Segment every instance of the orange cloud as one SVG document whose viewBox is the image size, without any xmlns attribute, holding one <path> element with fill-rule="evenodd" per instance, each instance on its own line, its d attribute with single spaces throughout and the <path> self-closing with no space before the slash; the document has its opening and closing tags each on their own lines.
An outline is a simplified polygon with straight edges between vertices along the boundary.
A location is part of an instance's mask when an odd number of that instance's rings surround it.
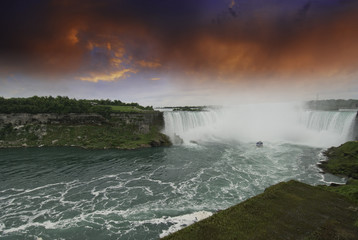
<svg viewBox="0 0 358 240">
<path fill-rule="evenodd" d="M 132 69 L 123 69 L 123 70 L 112 72 L 107 74 L 103 73 L 90 73 L 90 76 L 88 77 L 77 77 L 77 79 L 84 81 L 94 82 L 96 83 L 100 81 L 114 81 L 122 79 L 128 77 L 128 74 L 131 73 L 137 73 L 137 71 Z"/>
<path fill-rule="evenodd" d="M 70 44 L 74 45 L 79 42 L 79 40 L 77 36 L 78 32 L 78 30 L 76 29 L 71 29 L 68 35 L 68 40 L 70 43 Z"/>
<path fill-rule="evenodd" d="M 147 61 L 141 60 L 136 62 L 142 67 L 147 68 L 158 68 L 162 66 L 163 65 L 156 61 Z"/>
<path fill-rule="evenodd" d="M 322 19 L 310 19 L 292 26 L 291 29 L 273 27 L 273 23 L 268 22 L 263 25 L 252 26 L 258 32 L 246 31 L 244 26 L 237 25 L 236 33 L 217 30 L 215 35 L 211 31 L 198 34 L 192 41 L 192 45 L 184 44 L 170 54 L 170 58 L 163 61 L 169 61 L 175 60 L 179 70 L 181 69 L 193 76 L 190 81 L 197 79 L 210 81 L 215 80 L 224 82 L 231 81 L 237 82 L 248 81 L 265 81 L 269 79 L 290 81 L 290 79 L 321 79 L 358 74 L 358 27 L 358 18 L 357 11 L 354 10 Z"/>
</svg>

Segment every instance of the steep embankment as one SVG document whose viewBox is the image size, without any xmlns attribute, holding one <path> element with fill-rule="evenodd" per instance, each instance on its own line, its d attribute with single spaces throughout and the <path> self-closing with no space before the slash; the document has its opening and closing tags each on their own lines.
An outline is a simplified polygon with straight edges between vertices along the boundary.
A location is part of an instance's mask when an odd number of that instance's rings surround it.
<svg viewBox="0 0 358 240">
<path fill-rule="evenodd" d="M 160 146 L 170 145 L 168 138 L 160 132 L 164 125 L 163 116 L 161 112 L 151 111 L 145 111 L 138 113 L 113 113 L 106 118 L 99 114 L 94 113 L 88 114 L 57 114 L 53 113 L 43 114 L 30 114 L 26 113 L 8 114 L 0 114 L 0 147 L 66 146 L 75 146 L 89 148 L 108 148 L 131 149 L 143 147 Z"/>
<path fill-rule="evenodd" d="M 242 240 L 249 239 L 273 239 L 277 240 L 282 239 L 348 239 L 357 239 L 358 233 L 358 206 L 343 196 L 338 194 L 315 187 L 294 181 L 284 183 L 280 183 L 267 189 L 263 193 L 235 206 L 219 212 L 208 218 L 164 238 L 165 240 L 172 239 L 238 239 Z"/>
</svg>

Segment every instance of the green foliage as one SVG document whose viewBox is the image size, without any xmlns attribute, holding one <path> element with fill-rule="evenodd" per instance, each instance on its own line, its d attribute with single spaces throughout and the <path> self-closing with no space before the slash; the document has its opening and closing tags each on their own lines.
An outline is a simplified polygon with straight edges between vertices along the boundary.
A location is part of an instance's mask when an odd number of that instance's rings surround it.
<svg viewBox="0 0 358 240">
<path fill-rule="evenodd" d="M 3 140 L 4 140 L 7 135 L 12 133 L 13 131 L 12 123 L 11 125 L 10 123 L 5 125 L 1 128 L 0 129 L 0 139 Z"/>
<path fill-rule="evenodd" d="M 142 110 L 153 110 L 152 106 L 146 107 L 141 106 L 137 103 L 124 103 L 118 100 L 86 100 L 82 99 L 78 100 L 66 97 L 58 96 L 55 98 L 51 96 L 47 97 L 41 97 L 35 96 L 28 98 L 14 98 L 6 99 L 0 96 L 0 113 L 55 113 L 59 114 L 76 113 L 98 113 L 106 117 L 108 117 L 113 110 L 112 107 L 125 106 L 134 108 Z"/>
<path fill-rule="evenodd" d="M 186 106 L 182 107 L 175 107 L 174 106 L 173 111 L 205 111 L 206 109 L 206 107 L 204 106 Z"/>
<path fill-rule="evenodd" d="M 328 161 L 321 163 L 320 166 L 323 170 L 329 172 L 333 174 L 337 174 L 342 175 L 353 178 L 358 179 L 358 142 L 354 141 L 349 142 L 345 143 L 338 147 L 334 147 L 330 148 L 323 154 L 328 157 Z"/>
<path fill-rule="evenodd" d="M 331 99 L 329 100 L 314 100 L 306 102 L 306 107 L 313 110 L 333 111 L 337 111 L 340 109 L 358 109 L 358 100 L 352 100 L 354 99 L 346 100 L 339 99 L 337 100 Z"/>
<path fill-rule="evenodd" d="M 133 106 L 110 106 L 112 111 L 113 112 L 135 112 L 142 111 L 142 110 Z"/>
</svg>

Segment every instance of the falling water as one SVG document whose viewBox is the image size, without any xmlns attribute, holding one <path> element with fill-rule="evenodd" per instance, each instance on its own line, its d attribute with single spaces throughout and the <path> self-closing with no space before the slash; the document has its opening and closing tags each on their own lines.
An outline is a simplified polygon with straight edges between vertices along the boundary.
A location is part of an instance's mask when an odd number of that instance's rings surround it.
<svg viewBox="0 0 358 240">
<path fill-rule="evenodd" d="M 170 136 L 174 143 L 178 143 L 179 138 L 186 144 L 195 142 L 226 140 L 244 142 L 255 142 L 259 140 L 273 142 L 287 142 L 312 146 L 325 147 L 340 144 L 353 138 L 353 131 L 356 112 L 343 112 L 337 111 L 333 112 L 325 111 L 310 111 L 295 107 L 291 105 L 275 104 L 264 104 L 260 105 L 252 105 L 233 108 L 223 108 L 219 110 L 211 110 L 203 112 L 165 112 L 165 133 Z"/>
</svg>

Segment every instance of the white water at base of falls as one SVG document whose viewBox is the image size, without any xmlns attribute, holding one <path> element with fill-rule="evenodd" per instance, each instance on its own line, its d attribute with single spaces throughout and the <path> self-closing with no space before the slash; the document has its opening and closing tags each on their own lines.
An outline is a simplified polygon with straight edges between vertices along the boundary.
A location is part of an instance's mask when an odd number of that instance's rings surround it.
<svg viewBox="0 0 358 240">
<path fill-rule="evenodd" d="M 263 141 L 266 142 L 284 142 L 303 145 L 319 147 L 328 147 L 338 145 L 353 138 L 352 134 L 356 115 L 356 112 L 322 111 L 309 111 L 288 105 L 282 104 L 262 104 L 260 105 L 251 105 L 198 112 L 187 112 L 183 111 L 167 112 L 164 113 L 165 123 L 165 128 L 164 133 L 170 137 L 174 144 L 188 144 L 209 141 L 228 141 L 251 142 Z"/>
</svg>

